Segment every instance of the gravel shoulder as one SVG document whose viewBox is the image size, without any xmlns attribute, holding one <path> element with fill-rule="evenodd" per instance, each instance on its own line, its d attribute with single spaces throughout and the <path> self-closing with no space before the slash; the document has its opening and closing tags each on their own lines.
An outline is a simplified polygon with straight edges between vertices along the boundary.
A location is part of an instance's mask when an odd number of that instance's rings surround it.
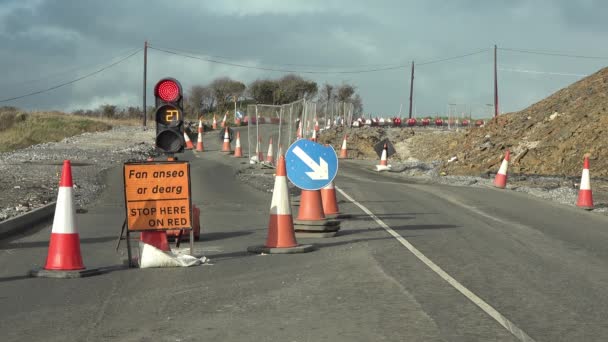
<svg viewBox="0 0 608 342">
<path fill-rule="evenodd" d="M 57 142 L 45 143 L 14 151 L 0 154 L 0 187 L 0 221 L 16 216 L 43 206 L 56 200 L 59 181 L 63 161 L 67 159 L 71 160 L 74 185 L 75 202 L 77 210 L 84 210 L 87 204 L 92 202 L 104 187 L 102 175 L 104 171 L 130 160 L 144 160 L 149 156 L 154 156 L 154 129 L 131 126 L 116 126 L 108 131 L 93 133 L 86 133 Z"/>
</svg>

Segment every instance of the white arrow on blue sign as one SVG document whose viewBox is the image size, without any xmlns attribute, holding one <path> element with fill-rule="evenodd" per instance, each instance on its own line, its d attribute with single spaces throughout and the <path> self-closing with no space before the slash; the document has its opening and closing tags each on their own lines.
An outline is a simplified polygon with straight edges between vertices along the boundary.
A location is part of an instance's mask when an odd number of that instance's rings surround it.
<svg viewBox="0 0 608 342">
<path fill-rule="evenodd" d="M 338 168 L 338 159 L 335 150 L 330 146 L 326 146 L 304 139 L 299 139 L 292 144 L 285 153 L 287 172 L 287 176 L 290 181 L 299 188 L 305 190 L 318 190 L 330 184 L 336 176 Z"/>
</svg>

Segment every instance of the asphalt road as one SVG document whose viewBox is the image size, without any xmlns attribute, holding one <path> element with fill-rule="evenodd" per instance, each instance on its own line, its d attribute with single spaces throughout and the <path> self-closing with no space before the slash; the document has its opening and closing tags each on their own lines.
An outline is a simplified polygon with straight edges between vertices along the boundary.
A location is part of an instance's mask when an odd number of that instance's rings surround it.
<svg viewBox="0 0 608 342">
<path fill-rule="evenodd" d="M 191 161 L 193 201 L 202 209 L 202 240 L 195 244 L 195 252 L 210 257 L 214 265 L 166 269 L 126 269 L 120 266 L 126 254 L 123 247 L 118 254 L 114 249 L 124 216 L 121 168 L 112 169 L 106 176 L 108 187 L 86 213 L 76 215 L 84 261 L 87 267 L 111 267 L 111 272 L 89 278 L 75 279 L 30 278 L 25 275 L 30 269 L 44 265 L 51 226 L 46 226 L 0 242 L 0 329 L 3 341 L 399 341 L 522 341 L 488 314 L 488 308 L 475 303 L 470 294 L 482 300 L 512 324 L 512 331 L 520 330 L 536 341 L 605 341 L 608 337 L 608 275 L 607 218 L 510 191 L 414 183 L 392 175 L 370 171 L 370 162 L 343 161 L 335 184 L 360 205 L 339 194 L 340 209 L 354 217 L 343 221 L 339 237 L 298 241 L 317 245 L 317 251 L 298 255 L 254 255 L 246 253 L 247 246 L 264 243 L 271 195 L 236 181 L 235 172 L 246 160 L 220 155 L 218 138 L 212 131 L 205 139 L 205 154 L 185 153 L 183 158 Z M 441 270 L 433 269 L 405 247 L 405 240 Z M 387 233 L 388 226 L 402 241 Z M 444 280 L 446 274 L 458 284 Z"/>
</svg>

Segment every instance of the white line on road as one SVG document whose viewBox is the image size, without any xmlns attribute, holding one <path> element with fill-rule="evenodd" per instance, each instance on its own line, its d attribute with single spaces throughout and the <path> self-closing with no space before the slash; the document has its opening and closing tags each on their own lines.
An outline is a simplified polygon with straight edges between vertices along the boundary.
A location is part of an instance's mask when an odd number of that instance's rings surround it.
<svg viewBox="0 0 608 342">
<path fill-rule="evenodd" d="M 494 319 L 522 342 L 534 342 L 536 341 L 499 312 L 452 277 L 432 261 L 416 248 L 407 240 L 396 232 L 375 215 L 371 211 L 348 195 L 343 190 L 336 186 L 335 189 L 340 192 L 343 196 L 357 206 L 368 215 L 380 226 L 384 229 L 404 246 L 421 261 L 448 283 Z"/>
</svg>

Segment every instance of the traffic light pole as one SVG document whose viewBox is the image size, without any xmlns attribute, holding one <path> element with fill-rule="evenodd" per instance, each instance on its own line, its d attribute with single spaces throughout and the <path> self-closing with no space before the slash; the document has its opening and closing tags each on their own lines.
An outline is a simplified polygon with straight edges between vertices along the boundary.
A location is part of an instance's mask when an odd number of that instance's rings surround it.
<svg viewBox="0 0 608 342">
<path fill-rule="evenodd" d="M 143 116 L 143 127 L 145 128 L 147 124 L 146 96 L 147 74 L 147 50 L 148 46 L 147 41 L 145 41 L 144 46 L 144 54 L 143 75 L 143 110 L 142 108 Z"/>
</svg>

